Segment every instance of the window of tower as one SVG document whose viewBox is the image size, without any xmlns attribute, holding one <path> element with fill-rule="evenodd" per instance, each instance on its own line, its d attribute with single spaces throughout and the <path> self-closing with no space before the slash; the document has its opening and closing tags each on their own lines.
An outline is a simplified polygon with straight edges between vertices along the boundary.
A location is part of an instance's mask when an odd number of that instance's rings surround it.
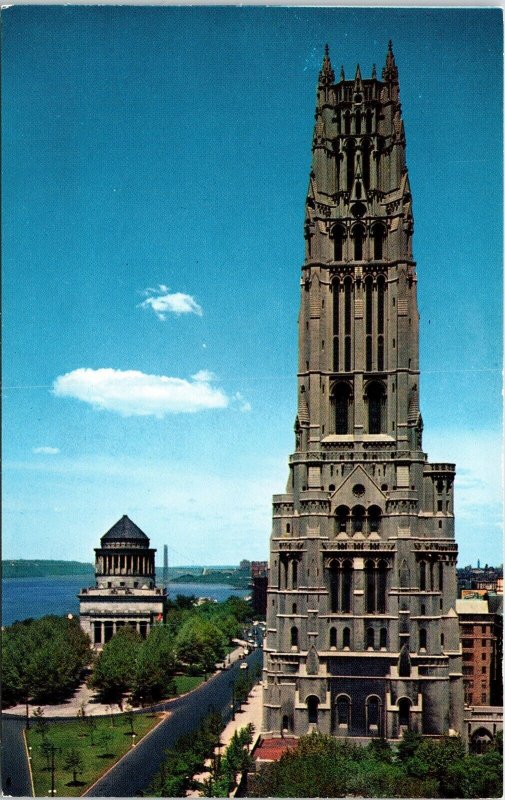
<svg viewBox="0 0 505 800">
<path fill-rule="evenodd" d="M 388 568 L 386 560 L 380 560 L 377 569 L 377 612 L 383 615 L 386 611 L 387 578 L 387 570 Z"/>
<path fill-rule="evenodd" d="M 356 134 L 359 135 L 361 134 L 361 113 L 358 111 L 356 111 L 355 116 L 355 120 Z"/>
<path fill-rule="evenodd" d="M 368 385 L 366 395 L 368 406 L 368 431 L 371 435 L 385 432 L 385 402 L 386 398 L 384 386 L 376 381 Z"/>
<path fill-rule="evenodd" d="M 382 649 L 386 649 L 387 647 L 387 629 L 385 628 L 381 628 L 380 631 L 380 648 Z"/>
<path fill-rule="evenodd" d="M 401 698 L 398 703 L 399 713 L 399 722 L 400 726 L 409 728 L 410 718 L 410 711 L 411 703 L 410 699 L 406 698 Z"/>
<path fill-rule="evenodd" d="M 374 562 L 370 559 L 365 562 L 365 607 L 367 613 L 375 613 L 376 609 L 376 574 Z"/>
<path fill-rule="evenodd" d="M 374 649 L 374 641 L 375 637 L 373 628 L 369 627 L 366 632 L 366 647 L 369 651 Z"/>
<path fill-rule="evenodd" d="M 308 722 L 312 724 L 318 724 L 318 711 L 319 699 L 315 696 L 309 696 L 307 699 L 308 719 Z"/>
<path fill-rule="evenodd" d="M 366 132 L 368 133 L 372 133 L 372 126 L 373 120 L 372 111 L 373 110 L 369 109 L 366 112 Z"/>
<path fill-rule="evenodd" d="M 363 260 L 363 245 L 365 232 L 362 225 L 357 225 L 353 228 L 354 252 L 354 260 L 359 261 Z"/>
<path fill-rule="evenodd" d="M 371 145 L 368 140 L 364 140 L 361 147 L 362 151 L 362 177 L 365 190 L 368 190 L 370 187 L 370 157 Z"/>
<path fill-rule="evenodd" d="M 363 532 L 365 516 L 365 509 L 361 506 L 355 506 L 352 511 L 353 533 Z"/>
<path fill-rule="evenodd" d="M 293 560 L 292 565 L 292 588 L 295 589 L 297 588 L 298 576 L 298 562 L 297 560 Z"/>
<path fill-rule="evenodd" d="M 367 729 L 370 734 L 379 735 L 380 733 L 380 699 L 376 696 L 367 697 L 366 704 Z"/>
<path fill-rule="evenodd" d="M 422 628 L 419 631 L 419 649 L 422 650 L 426 650 L 427 644 L 427 633 L 426 629 Z"/>
<path fill-rule="evenodd" d="M 335 388 L 333 394 L 334 416 L 334 429 L 336 434 L 347 434 L 349 431 L 349 426 L 351 390 L 348 384 L 340 383 Z"/>
<path fill-rule="evenodd" d="M 339 726 L 343 726 L 348 727 L 350 720 L 350 700 L 348 696 L 344 695 L 339 695 L 336 702 L 337 710 L 337 722 Z"/>
<path fill-rule="evenodd" d="M 349 515 L 349 511 L 348 507 L 344 506 L 339 506 L 336 510 L 335 514 L 336 516 L 336 525 L 337 533 L 345 533 L 347 529 L 347 520 Z"/>
<path fill-rule="evenodd" d="M 343 613 L 351 613 L 351 601 L 352 579 L 352 562 L 348 560 L 343 562 L 342 573 L 342 588 L 341 609 Z"/>
<path fill-rule="evenodd" d="M 372 533 L 377 533 L 380 531 L 381 519 L 382 514 L 381 510 L 378 506 L 372 505 L 368 511 L 370 531 Z"/>
<path fill-rule="evenodd" d="M 443 562 L 439 562 L 438 566 L 438 570 L 439 576 L 438 574 L 439 591 L 443 591 L 444 575 L 444 569 Z"/>
<path fill-rule="evenodd" d="M 344 114 L 344 130 L 345 134 L 349 134 L 350 132 L 350 113 L 351 112 L 347 111 Z"/>
<path fill-rule="evenodd" d="M 298 604 L 294 603 L 292 605 L 292 614 L 297 614 L 297 605 Z"/>
<path fill-rule="evenodd" d="M 375 225 L 372 230 L 373 241 L 374 259 L 377 260 L 382 260 L 383 258 L 384 229 L 383 225 Z"/>
<path fill-rule="evenodd" d="M 426 564 L 424 561 L 420 561 L 419 566 L 419 587 L 422 591 L 426 590 Z"/>
<path fill-rule="evenodd" d="M 346 627 L 343 629 L 342 638 L 342 645 L 344 650 L 346 649 L 350 649 L 351 645 L 351 633 L 350 628 Z"/>
<path fill-rule="evenodd" d="M 333 307 L 333 368 L 334 372 L 339 372 L 339 313 L 340 291 L 340 285 L 338 280 L 335 280 L 332 285 Z"/>
<path fill-rule="evenodd" d="M 298 646 L 299 641 L 298 634 L 298 628 L 294 625 L 291 629 L 291 647 L 293 648 L 297 648 Z"/>
<path fill-rule="evenodd" d="M 335 627 L 331 627 L 330 630 L 330 648 L 332 648 L 336 649 L 337 645 L 337 631 Z"/>
<path fill-rule="evenodd" d="M 355 146 L 354 141 L 351 139 L 347 141 L 346 149 L 347 153 L 347 187 L 348 191 L 351 191 L 353 186 L 355 171 Z"/>
<path fill-rule="evenodd" d="M 334 260 L 339 262 L 343 260 L 343 248 L 345 237 L 345 232 L 344 228 L 340 225 L 336 225 L 333 229 L 332 233 L 333 237 L 334 255 Z"/>
</svg>

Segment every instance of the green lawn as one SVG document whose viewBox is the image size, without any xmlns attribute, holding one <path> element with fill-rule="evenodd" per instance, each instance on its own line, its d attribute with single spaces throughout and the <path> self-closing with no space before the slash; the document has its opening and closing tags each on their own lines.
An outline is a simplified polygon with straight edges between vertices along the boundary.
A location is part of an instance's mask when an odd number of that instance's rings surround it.
<svg viewBox="0 0 505 800">
<path fill-rule="evenodd" d="M 56 797 L 79 796 L 102 774 L 106 771 L 125 753 L 132 747 L 132 740 L 130 722 L 124 715 L 114 715 L 112 726 L 110 717 L 93 718 L 93 727 L 89 722 L 89 717 L 83 721 L 53 722 L 49 720 L 45 738 L 55 746 L 55 781 Z M 31 748 L 32 767 L 35 796 L 48 796 L 51 785 L 51 770 L 42 748 L 44 737 L 33 726 L 27 733 L 28 744 Z M 161 719 L 159 714 L 134 714 L 133 723 L 136 744 Z M 73 774 L 71 769 L 65 768 L 65 760 L 69 752 L 74 749 L 79 753 L 82 759 L 82 770 L 77 773 L 77 785 L 73 784 Z"/>
<path fill-rule="evenodd" d="M 194 689 L 200 685 L 204 682 L 204 676 L 189 676 L 181 675 L 174 678 L 175 689 L 175 693 L 178 695 L 186 693 Z"/>
</svg>

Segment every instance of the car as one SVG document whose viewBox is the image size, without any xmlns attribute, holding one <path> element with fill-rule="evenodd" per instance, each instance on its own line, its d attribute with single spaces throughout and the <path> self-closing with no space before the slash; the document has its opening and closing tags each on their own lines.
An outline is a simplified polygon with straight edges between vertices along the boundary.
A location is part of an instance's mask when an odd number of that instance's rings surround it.
<svg viewBox="0 0 505 800">
<path fill-rule="evenodd" d="M 242 662 L 239 668 L 242 670 L 247 670 L 248 668 L 248 663 L 246 662 Z"/>
</svg>

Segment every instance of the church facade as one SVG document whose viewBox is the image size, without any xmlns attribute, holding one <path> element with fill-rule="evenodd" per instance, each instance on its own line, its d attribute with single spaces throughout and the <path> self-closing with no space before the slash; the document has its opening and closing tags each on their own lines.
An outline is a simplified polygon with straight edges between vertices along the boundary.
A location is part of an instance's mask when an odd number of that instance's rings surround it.
<svg viewBox="0 0 505 800">
<path fill-rule="evenodd" d="M 269 576 L 264 683 L 264 733 L 272 735 L 303 735 L 313 729 L 339 736 L 398 738 L 406 728 L 428 735 L 462 732 L 464 707 L 460 642 L 455 604 L 457 589 L 453 502 L 454 464 L 429 462 L 422 448 L 416 267 L 412 253 L 413 217 L 397 69 L 391 43 L 380 80 L 373 67 L 371 78 L 363 79 L 358 66 L 353 80 L 336 80 L 327 48 L 319 76 L 312 162 L 306 206 L 305 234 L 306 252 L 302 269 L 299 325 L 298 411 L 295 423 L 295 451 L 290 458 L 286 493 L 274 496 Z"/>
</svg>

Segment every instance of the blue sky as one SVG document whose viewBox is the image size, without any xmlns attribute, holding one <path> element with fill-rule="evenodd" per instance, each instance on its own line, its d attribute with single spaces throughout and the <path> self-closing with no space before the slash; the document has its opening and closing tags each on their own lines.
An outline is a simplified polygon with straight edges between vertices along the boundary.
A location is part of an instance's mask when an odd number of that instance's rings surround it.
<svg viewBox="0 0 505 800">
<path fill-rule="evenodd" d="M 55 7 L 14 7 L 3 13 L 4 508 L 3 557 L 91 559 L 99 538 L 123 513 L 130 515 L 160 549 L 167 542 L 171 563 L 226 563 L 267 558 L 272 493 L 284 490 L 296 405 L 296 329 L 305 197 L 309 171 L 316 81 L 326 41 L 334 64 L 352 75 L 358 61 L 365 77 L 384 64 L 388 39 L 392 38 L 399 72 L 415 218 L 414 256 L 418 262 L 424 443 L 431 460 L 457 462 L 456 506 L 460 564 L 501 562 L 502 144 L 502 25 L 500 9 L 416 9 Z"/>
</svg>

